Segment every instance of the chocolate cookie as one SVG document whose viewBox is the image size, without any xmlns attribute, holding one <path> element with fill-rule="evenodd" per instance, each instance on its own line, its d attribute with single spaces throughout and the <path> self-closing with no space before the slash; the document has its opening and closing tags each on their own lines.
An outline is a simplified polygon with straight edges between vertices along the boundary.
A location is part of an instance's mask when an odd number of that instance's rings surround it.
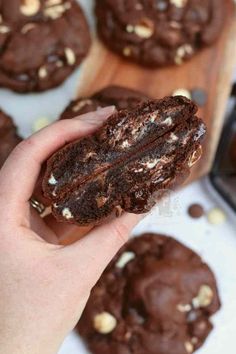
<svg viewBox="0 0 236 354">
<path fill-rule="evenodd" d="M 145 234 L 140 237 L 132 239 L 118 254 L 107 268 L 93 290 L 78 326 L 79 333 L 85 339 L 86 343 L 93 354 L 189 354 L 201 347 L 212 329 L 210 318 L 220 307 L 220 303 L 215 279 L 211 270 L 201 259 L 198 255 L 170 237 L 153 234 Z"/>
<path fill-rule="evenodd" d="M 43 183 L 43 188 L 45 195 L 53 204 L 53 213 L 58 221 L 73 223 L 80 225 L 95 224 L 100 222 L 114 211 L 122 209 L 131 213 L 144 213 L 150 210 L 161 196 L 164 190 L 178 185 L 188 176 L 190 168 L 200 159 L 202 151 L 200 142 L 205 134 L 205 124 L 195 116 L 198 107 L 191 101 L 181 96 L 167 97 L 161 100 L 148 101 L 140 105 L 136 109 L 120 111 L 112 116 L 94 135 L 69 144 L 57 152 L 49 159 Z"/>
<path fill-rule="evenodd" d="M 109 86 L 97 92 L 90 97 L 79 98 L 71 102 L 64 112 L 62 114 L 60 119 L 65 119 L 72 118 L 81 114 L 90 112 L 95 111 L 100 107 L 104 107 L 112 105 L 116 106 L 117 110 L 126 109 L 132 109 L 136 107 L 138 103 L 143 102 L 151 98 L 138 91 L 123 87 L 117 86 Z"/>
<path fill-rule="evenodd" d="M 1 0 L 0 3 L 0 44 L 1 48 L 0 59 L 0 86 L 9 88 L 18 92 L 41 91 L 49 89 L 62 83 L 81 62 L 88 52 L 90 45 L 90 38 L 89 29 L 83 13 L 78 3 L 74 0 Z"/>
<path fill-rule="evenodd" d="M 17 144 L 22 140 L 17 134 L 17 129 L 13 122 L 13 120 L 7 115 L 2 111 L 0 111 L 0 169 L 8 156 Z"/>
<path fill-rule="evenodd" d="M 161 66 L 174 63 L 180 65 L 186 60 L 193 56 L 196 51 L 205 46 L 212 44 L 218 37 L 222 29 L 224 22 L 226 3 L 232 0 L 151 0 L 147 1 L 143 0 L 97 0 L 96 4 L 97 26 L 99 35 L 109 48 L 128 59 L 133 60 L 147 66 Z"/>
</svg>

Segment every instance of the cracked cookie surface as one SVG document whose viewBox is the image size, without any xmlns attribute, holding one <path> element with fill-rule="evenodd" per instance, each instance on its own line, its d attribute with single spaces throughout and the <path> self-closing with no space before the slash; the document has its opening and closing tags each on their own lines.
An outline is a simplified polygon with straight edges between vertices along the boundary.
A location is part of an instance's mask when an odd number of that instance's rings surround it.
<svg viewBox="0 0 236 354">
<path fill-rule="evenodd" d="M 202 346 L 212 329 L 210 317 L 220 309 L 220 302 L 215 277 L 211 270 L 196 253 L 170 237 L 156 234 L 145 234 L 133 239 L 126 245 L 121 250 L 109 265 L 92 291 L 84 312 L 78 324 L 78 331 L 85 341 L 92 354 L 190 354 Z"/>
<path fill-rule="evenodd" d="M 112 50 L 126 58 L 147 66 L 162 66 L 172 64 L 180 65 L 185 61 L 192 57 L 198 50 L 215 42 L 220 34 L 224 24 L 226 2 L 231 2 L 231 0 L 154 0 L 147 1 L 142 0 L 97 0 L 96 4 L 97 26 L 99 35 L 106 45 Z"/>
<path fill-rule="evenodd" d="M 0 45 L 1 49 L 0 58 L 0 86 L 9 88 L 18 92 L 43 91 L 56 86 L 63 82 L 81 62 L 88 52 L 90 45 L 90 37 L 88 25 L 79 4 L 74 0 L 0 0 Z"/>
</svg>

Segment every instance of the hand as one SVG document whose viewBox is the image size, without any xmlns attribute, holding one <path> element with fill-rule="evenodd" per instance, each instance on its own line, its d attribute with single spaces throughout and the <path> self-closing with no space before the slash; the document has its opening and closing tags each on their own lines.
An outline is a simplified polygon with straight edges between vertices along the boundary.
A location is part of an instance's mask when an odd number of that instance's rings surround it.
<svg viewBox="0 0 236 354">
<path fill-rule="evenodd" d="M 133 227 L 140 220 L 140 216 L 129 214 L 125 214 L 120 218 L 95 228 L 82 239 L 71 245 L 63 246 L 58 243 L 63 232 L 74 226 L 60 225 L 51 217 L 43 219 L 31 208 L 29 202 L 39 175 L 42 164 L 53 152 L 68 142 L 91 133 L 97 129 L 114 111 L 113 106 L 104 109 L 69 120 L 57 122 L 35 134 L 18 145 L 6 162 L 0 172 L 0 320 L 0 352 L 5 354 L 55 354 L 69 331 L 73 329 L 79 319 L 90 293 L 91 289 L 95 284 L 108 263 L 127 239 Z"/>
</svg>

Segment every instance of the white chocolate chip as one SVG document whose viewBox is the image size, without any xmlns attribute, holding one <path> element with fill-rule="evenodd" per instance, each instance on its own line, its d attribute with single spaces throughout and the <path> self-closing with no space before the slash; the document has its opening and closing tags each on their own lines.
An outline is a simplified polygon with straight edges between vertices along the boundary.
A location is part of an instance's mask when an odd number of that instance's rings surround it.
<svg viewBox="0 0 236 354">
<path fill-rule="evenodd" d="M 127 57 L 131 55 L 132 52 L 130 47 L 125 47 L 124 49 L 123 47 L 123 52 L 124 56 L 128 56 Z"/>
<path fill-rule="evenodd" d="M 50 18 L 54 20 L 60 18 L 63 14 L 66 11 L 71 8 L 71 4 L 69 2 L 67 3 L 61 4 L 53 6 L 48 7 L 44 10 L 44 14 L 45 16 Z"/>
<path fill-rule="evenodd" d="M 29 23 L 25 25 L 24 25 L 21 30 L 21 33 L 24 34 L 25 34 L 37 26 L 33 23 Z"/>
<path fill-rule="evenodd" d="M 74 218 L 72 213 L 71 212 L 69 208 L 65 208 L 62 210 L 62 214 L 65 219 L 70 220 L 68 219 L 73 219 Z"/>
<path fill-rule="evenodd" d="M 117 267 L 121 269 L 125 267 L 126 265 L 127 264 L 136 257 L 135 253 L 131 252 L 124 252 L 120 257 L 117 262 L 116 264 L 116 268 Z"/>
<path fill-rule="evenodd" d="M 78 111 L 85 106 L 88 105 L 92 104 L 92 101 L 88 99 L 84 99 L 86 100 L 83 100 L 79 102 L 72 108 L 73 112 L 77 112 Z"/>
<path fill-rule="evenodd" d="M 43 79 L 47 77 L 47 69 L 43 66 L 39 68 L 38 75 L 40 79 Z"/>
<path fill-rule="evenodd" d="M 130 142 L 129 144 L 128 140 L 124 140 L 121 145 L 123 148 L 126 148 L 130 146 Z"/>
<path fill-rule="evenodd" d="M 126 30 L 129 34 L 130 33 L 134 32 L 134 26 L 129 24 L 126 26 Z"/>
<path fill-rule="evenodd" d="M 72 66 L 74 65 L 76 61 L 76 57 L 74 51 L 70 48 L 66 47 L 68 48 L 65 48 L 65 54 L 68 65 Z"/>
<path fill-rule="evenodd" d="M 188 353 L 193 353 L 194 349 L 194 347 L 192 343 L 190 342 L 185 342 L 185 344 L 184 345 L 187 352 Z"/>
<path fill-rule="evenodd" d="M 226 220 L 226 214 L 219 208 L 212 208 L 208 213 L 207 218 L 209 223 L 213 225 L 218 225 L 223 224 Z"/>
<path fill-rule="evenodd" d="M 169 142 L 167 143 L 171 143 L 177 141 L 178 141 L 178 137 L 173 133 L 172 134 L 171 132 L 170 137 L 167 141 Z"/>
<path fill-rule="evenodd" d="M 149 18 L 145 18 L 138 24 L 133 27 L 133 31 L 138 37 L 146 39 L 150 38 L 153 34 L 155 29 L 153 21 L 152 22 Z"/>
<path fill-rule="evenodd" d="M 175 6 L 179 8 L 182 8 L 186 6 L 188 0 L 170 0 L 170 3 Z"/>
<path fill-rule="evenodd" d="M 150 169 L 154 168 L 158 163 L 160 160 L 161 159 L 155 159 L 151 161 L 148 161 L 146 164 L 146 166 L 149 170 Z"/>
<path fill-rule="evenodd" d="M 190 312 L 192 307 L 191 306 L 190 304 L 178 304 L 177 307 L 178 311 L 183 312 L 181 313 Z"/>
<path fill-rule="evenodd" d="M 167 117 L 161 124 L 163 124 L 169 126 L 173 123 L 173 121 L 171 117 Z"/>
<path fill-rule="evenodd" d="M 40 1 L 38 0 L 23 0 L 21 5 L 20 8 L 21 13 L 25 16 L 32 16 L 36 14 L 39 10 L 40 8 Z"/>
<path fill-rule="evenodd" d="M 48 181 L 48 183 L 51 185 L 56 185 L 57 184 L 57 180 L 55 178 L 53 174 L 52 173 Z"/>
<path fill-rule="evenodd" d="M 173 96 L 183 96 L 189 99 L 191 99 L 191 94 L 189 90 L 182 88 L 175 90 L 172 95 Z"/>
<path fill-rule="evenodd" d="M 104 312 L 100 314 L 99 314 L 94 317 L 93 324 L 95 329 L 98 333 L 105 334 L 111 333 L 115 328 L 117 324 L 117 321 L 115 317 L 109 313 L 108 312 Z"/>
<path fill-rule="evenodd" d="M 213 290 L 207 285 L 202 285 L 199 290 L 198 294 L 194 299 L 193 297 L 192 303 L 194 308 L 208 307 L 212 302 L 214 295 Z"/>
<path fill-rule="evenodd" d="M 193 55 L 193 50 L 192 46 L 188 44 L 185 44 L 181 46 L 177 49 L 175 58 L 175 62 L 177 65 L 181 65 L 182 64 L 184 59 L 187 54 L 191 55 L 192 53 Z"/>
<path fill-rule="evenodd" d="M 62 0 L 47 0 L 45 3 L 45 5 L 51 7 L 49 6 L 53 6 L 61 4 Z"/>
<path fill-rule="evenodd" d="M 32 131 L 35 132 L 36 132 L 44 128 L 50 124 L 50 122 L 48 118 L 46 117 L 41 117 L 37 119 L 33 124 Z"/>
<path fill-rule="evenodd" d="M 10 32 L 10 28 L 8 26 L 4 25 L 0 25 L 0 33 L 5 34 Z"/>
</svg>

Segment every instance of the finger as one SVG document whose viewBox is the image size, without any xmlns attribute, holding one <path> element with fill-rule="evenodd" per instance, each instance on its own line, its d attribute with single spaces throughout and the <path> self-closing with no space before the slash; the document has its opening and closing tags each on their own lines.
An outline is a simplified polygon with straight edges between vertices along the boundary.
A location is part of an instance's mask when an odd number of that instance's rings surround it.
<svg viewBox="0 0 236 354">
<path fill-rule="evenodd" d="M 93 132 L 115 111 L 115 107 L 108 107 L 95 112 L 84 115 L 74 119 L 59 121 L 43 129 L 22 142 L 17 146 L 7 160 L 1 170 L 0 177 L 0 185 L 1 197 L 6 196 L 9 206 L 13 207 L 13 205 L 21 205 L 29 200 L 32 194 L 43 162 L 55 151 L 72 140 L 80 138 Z"/>
<path fill-rule="evenodd" d="M 80 270 L 80 274 L 85 274 L 85 280 L 87 285 L 91 287 L 95 284 L 106 267 L 118 251 L 128 239 L 133 228 L 137 225 L 139 221 L 143 219 L 144 215 L 138 215 L 125 213 L 125 214 L 109 223 L 105 224 L 93 229 L 86 237 L 75 243 L 62 249 L 67 260 L 67 262 L 73 262 L 72 268 L 77 272 Z"/>
<path fill-rule="evenodd" d="M 85 236 L 94 227 L 80 227 L 66 223 L 59 223 L 52 214 L 47 216 L 43 219 L 45 223 L 54 233 L 57 237 L 61 245 L 66 245 L 71 244 Z"/>
</svg>

